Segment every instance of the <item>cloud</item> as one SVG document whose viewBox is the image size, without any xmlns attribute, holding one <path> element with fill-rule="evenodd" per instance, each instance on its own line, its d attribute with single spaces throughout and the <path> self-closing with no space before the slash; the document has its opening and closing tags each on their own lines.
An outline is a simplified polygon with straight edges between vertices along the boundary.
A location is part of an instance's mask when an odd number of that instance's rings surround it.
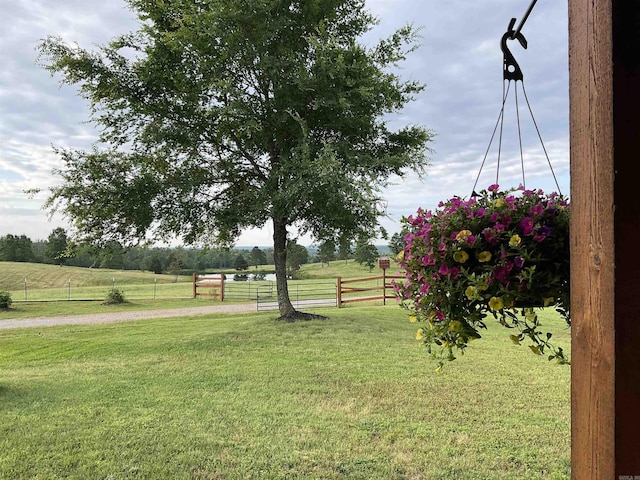
<svg viewBox="0 0 640 480">
<path fill-rule="evenodd" d="M 425 125 L 436 133 L 432 143 L 431 166 L 422 180 L 409 173 L 405 179 L 394 179 L 385 192 L 389 216 L 382 224 L 391 233 L 400 230 L 399 220 L 421 208 L 434 209 L 440 201 L 456 195 L 469 197 L 479 171 L 500 110 L 503 92 L 501 38 L 511 18 L 523 15 L 529 3 L 503 0 L 453 0 L 446 2 L 417 2 L 413 0 L 367 0 L 367 6 L 381 21 L 364 39 L 371 44 L 378 38 L 390 35 L 395 29 L 408 23 L 422 27 L 422 46 L 411 54 L 399 73 L 403 78 L 426 83 L 426 89 L 399 115 L 389 119 L 393 128 L 408 124 Z M 45 196 L 28 197 L 23 191 L 32 188 L 49 188 L 59 181 L 50 172 L 61 164 L 52 151 L 52 144 L 59 147 L 88 148 L 96 137 L 96 130 L 85 121 L 90 117 L 87 105 L 74 87 L 62 85 L 36 62 L 38 42 L 48 35 L 58 35 L 85 48 L 105 43 L 115 35 L 135 30 L 138 22 L 123 0 L 100 1 L 96 0 L 17 0 L 3 10 L 0 57 L 3 68 L 0 73 L 0 235 L 25 233 L 35 238 L 45 238 L 52 229 L 65 224 L 49 222 L 41 207 Z M 560 2 L 537 3 L 522 31 L 529 43 L 526 50 L 515 42 L 508 43 L 525 75 L 526 92 L 563 194 L 569 191 L 569 130 L 567 8 Z M 524 163 L 527 185 L 548 191 L 557 190 L 536 132 L 532 125 L 522 89 L 519 93 Z M 522 176 L 514 106 L 510 103 L 505 106 L 505 120 L 501 155 L 500 184 L 516 187 Z M 495 181 L 497 155 L 495 139 L 479 180 L 479 187 L 484 188 Z M 263 245 L 272 243 L 269 226 L 262 230 L 249 230 L 242 235 L 239 245 Z"/>
</svg>

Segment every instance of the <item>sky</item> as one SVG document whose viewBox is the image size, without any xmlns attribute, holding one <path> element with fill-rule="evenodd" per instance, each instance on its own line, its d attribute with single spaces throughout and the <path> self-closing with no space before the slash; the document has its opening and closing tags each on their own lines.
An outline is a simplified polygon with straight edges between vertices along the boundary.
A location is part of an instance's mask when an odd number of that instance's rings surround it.
<svg viewBox="0 0 640 480">
<path fill-rule="evenodd" d="M 528 0 L 366 0 L 367 7 L 380 22 L 362 41 L 370 45 L 408 23 L 421 28 L 421 47 L 412 53 L 397 73 L 404 79 L 426 83 L 426 88 L 405 109 L 387 119 L 392 128 L 414 123 L 429 128 L 434 133 L 429 156 L 431 165 L 422 179 L 410 171 L 405 178 L 394 178 L 383 191 L 388 213 L 380 222 L 390 234 L 400 231 L 402 219 L 420 209 L 435 210 L 439 202 L 457 195 L 468 199 L 477 180 L 477 191 L 497 182 L 503 189 L 523 184 L 520 147 L 521 143 L 526 187 L 569 194 L 568 20 L 566 2 L 538 1 L 521 30 L 529 44 L 526 50 L 516 41 L 507 42 L 524 74 L 524 82 L 510 82 L 501 139 L 499 130 L 491 140 L 503 104 L 503 55 L 499 43 L 513 17 L 517 27 L 532 1 Z M 0 235 L 26 235 L 33 240 L 44 240 L 56 226 L 69 230 L 69 222 L 57 214 L 51 217 L 43 208 L 47 190 L 61 181 L 51 172 L 62 165 L 52 147 L 87 149 L 96 140 L 96 129 L 88 123 L 89 109 L 74 86 L 63 85 L 37 62 L 36 46 L 48 35 L 55 35 L 89 49 L 108 42 L 113 36 L 138 29 L 136 19 L 123 0 L 0 0 L 0 133 Z M 238 240 L 237 246 L 272 245 L 272 230 L 268 227 L 245 231 Z M 309 246 L 314 240 L 303 236 L 298 242 Z M 24 191 L 40 189 L 45 192 L 34 196 Z M 517 110 L 514 92 L 517 85 Z"/>
</svg>

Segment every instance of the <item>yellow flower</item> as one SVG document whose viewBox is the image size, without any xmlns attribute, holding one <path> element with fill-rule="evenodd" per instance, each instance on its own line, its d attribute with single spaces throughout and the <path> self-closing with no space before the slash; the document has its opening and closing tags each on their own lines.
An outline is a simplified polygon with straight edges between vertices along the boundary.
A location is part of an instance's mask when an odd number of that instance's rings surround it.
<svg viewBox="0 0 640 480">
<path fill-rule="evenodd" d="M 461 263 L 465 263 L 469 258 L 469 257 L 468 253 L 463 250 L 459 250 L 454 253 L 453 257 L 456 262 Z"/>
<path fill-rule="evenodd" d="M 513 247 L 517 247 L 519 246 L 521 242 L 521 238 L 519 235 L 515 234 L 511 237 L 511 238 L 509 242 L 509 246 Z"/>
<path fill-rule="evenodd" d="M 488 251 L 481 251 L 477 256 L 479 262 L 487 262 L 491 260 L 492 256 L 492 254 Z"/>
<path fill-rule="evenodd" d="M 498 311 L 504 308 L 503 300 L 499 297 L 491 297 L 490 301 L 489 302 L 489 308 L 494 311 Z"/>
<path fill-rule="evenodd" d="M 402 250 L 397 254 L 396 259 L 399 261 L 403 260 L 405 255 L 405 254 L 404 250 Z"/>
<path fill-rule="evenodd" d="M 477 298 L 477 288 L 474 286 L 468 286 L 465 291 L 465 293 L 466 297 L 470 300 Z"/>
<path fill-rule="evenodd" d="M 418 320 L 417 319 L 416 315 L 410 315 L 409 317 L 409 321 L 412 323 L 414 323 Z"/>
<path fill-rule="evenodd" d="M 424 336 L 424 332 L 423 329 L 419 329 L 416 334 L 416 340 L 422 340 Z"/>
<path fill-rule="evenodd" d="M 472 235 L 472 232 L 468 230 L 462 230 L 455 236 L 456 241 L 460 242 L 464 242 L 466 241 L 468 237 Z"/>
<path fill-rule="evenodd" d="M 499 197 L 496 201 L 495 199 L 494 205 L 498 208 L 502 207 L 504 204 L 504 199 L 500 198 Z"/>
</svg>

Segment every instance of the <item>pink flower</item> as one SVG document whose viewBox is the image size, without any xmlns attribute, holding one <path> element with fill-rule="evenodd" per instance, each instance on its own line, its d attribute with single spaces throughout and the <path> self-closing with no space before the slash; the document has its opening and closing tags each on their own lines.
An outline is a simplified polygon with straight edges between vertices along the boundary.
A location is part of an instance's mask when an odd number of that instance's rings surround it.
<svg viewBox="0 0 640 480">
<path fill-rule="evenodd" d="M 543 206 L 539 204 L 535 205 L 530 208 L 530 215 L 534 216 L 539 216 L 543 214 L 544 210 Z"/>
<path fill-rule="evenodd" d="M 497 184 L 493 184 L 488 187 L 488 191 L 491 192 L 497 191 L 499 189 L 499 185 Z"/>
<path fill-rule="evenodd" d="M 439 268 L 439 273 L 444 276 L 448 274 L 449 272 L 449 266 L 445 264 L 441 264 Z"/>
<path fill-rule="evenodd" d="M 522 231 L 523 235 L 528 236 L 532 234 L 533 232 L 534 220 L 530 217 L 526 217 L 521 220 L 519 224 Z"/>
</svg>

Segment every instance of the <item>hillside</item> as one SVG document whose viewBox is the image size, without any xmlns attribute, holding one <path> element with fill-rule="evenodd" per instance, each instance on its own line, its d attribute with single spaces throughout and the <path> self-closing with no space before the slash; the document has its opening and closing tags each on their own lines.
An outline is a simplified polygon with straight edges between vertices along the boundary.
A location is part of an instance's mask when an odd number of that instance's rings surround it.
<svg viewBox="0 0 640 480">
<path fill-rule="evenodd" d="M 176 277 L 172 275 L 157 275 L 150 272 L 144 272 L 132 270 L 114 270 L 63 266 L 35 263 L 13 262 L 0 262 L 0 290 L 7 290 L 14 291 L 22 289 L 26 280 L 30 288 L 59 288 L 68 286 L 70 281 L 72 287 L 109 286 L 114 282 L 119 285 L 151 284 L 155 282 L 160 284 L 176 282 Z M 342 261 L 336 260 L 326 264 L 314 263 L 302 265 L 299 274 L 300 279 L 334 279 L 339 276 L 343 278 L 355 278 L 379 275 L 383 272 L 376 267 L 370 272 L 368 267 L 358 264 L 354 260 Z M 191 282 L 191 277 L 186 276 L 177 278 L 178 282 Z M 260 271 L 273 271 L 273 265 L 261 266 Z M 396 274 L 394 264 L 386 273 Z M 250 269 L 244 273 L 254 273 L 254 269 Z"/>
<path fill-rule="evenodd" d="M 154 280 L 160 283 L 171 283 L 175 281 L 175 275 L 156 275 L 150 272 L 113 270 L 51 265 L 47 264 L 16 262 L 0 262 L 0 290 L 20 290 L 24 285 L 25 279 L 30 287 L 45 288 L 63 287 L 68 285 L 70 280 L 73 287 L 80 287 L 109 285 L 114 281 L 119 284 L 152 284 Z"/>
</svg>

